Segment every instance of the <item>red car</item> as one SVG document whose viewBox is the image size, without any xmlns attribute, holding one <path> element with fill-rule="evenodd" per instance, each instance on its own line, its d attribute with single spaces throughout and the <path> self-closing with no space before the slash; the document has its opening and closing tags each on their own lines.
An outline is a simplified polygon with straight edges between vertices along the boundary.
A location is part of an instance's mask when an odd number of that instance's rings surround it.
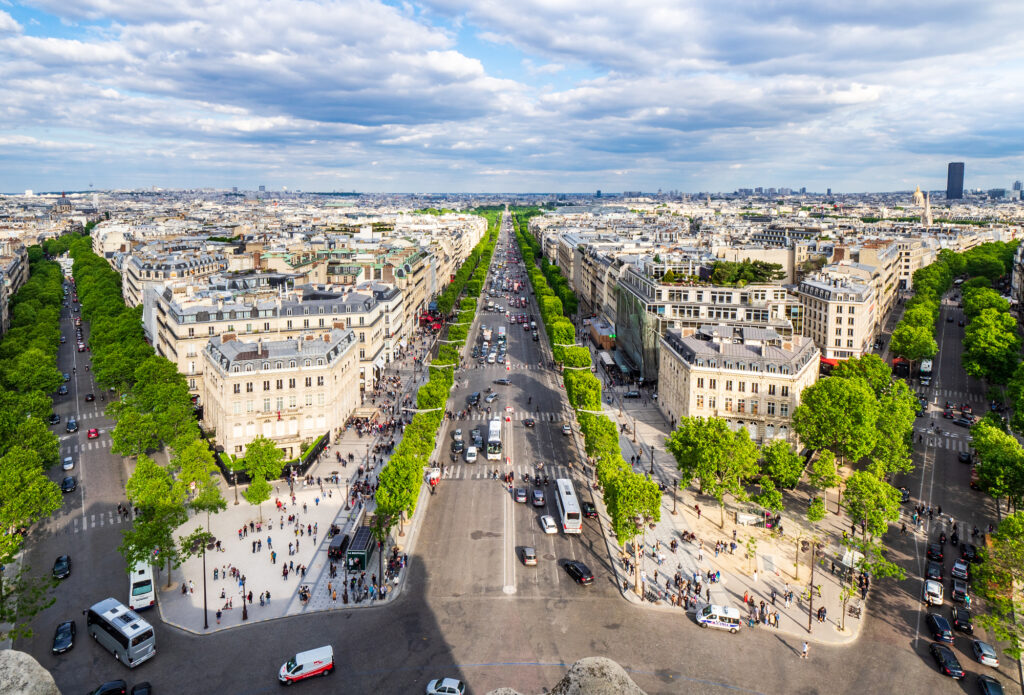
<svg viewBox="0 0 1024 695">
<path fill-rule="evenodd" d="M 87 435 L 87 439 L 92 439 L 97 438 L 100 436 L 97 428 L 93 428 L 88 430 Z"/>
</svg>

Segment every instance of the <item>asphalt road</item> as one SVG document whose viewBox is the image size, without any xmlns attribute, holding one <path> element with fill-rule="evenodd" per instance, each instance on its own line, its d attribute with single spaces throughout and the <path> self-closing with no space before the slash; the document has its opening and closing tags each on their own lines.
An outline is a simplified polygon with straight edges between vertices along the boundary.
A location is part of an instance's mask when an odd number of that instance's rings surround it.
<svg viewBox="0 0 1024 695">
<path fill-rule="evenodd" d="M 860 640 L 847 649 L 812 645 L 808 662 L 799 660 L 800 641 L 763 630 L 744 630 L 737 636 L 701 629 L 679 610 L 641 608 L 622 600 L 613 584 L 596 521 L 586 519 L 581 536 L 543 535 L 538 526 L 539 507 L 514 503 L 501 483 L 484 477 L 483 471 L 508 468 L 503 462 L 457 463 L 449 469 L 426 513 L 403 594 L 388 608 L 349 610 L 284 619 L 198 638 L 157 623 L 157 656 L 130 673 L 99 646 L 82 640 L 81 609 L 105 596 L 125 597 L 125 565 L 117 554 L 120 525 L 98 522 L 124 498 L 122 462 L 104 447 L 82 451 L 77 468 L 83 480 L 78 492 L 65 497 L 67 511 L 32 535 L 28 556 L 34 567 L 47 571 L 57 553 L 72 552 L 74 574 L 59 586 L 57 604 L 37 619 L 37 637 L 18 644 L 50 669 L 64 693 L 75 693 L 108 679 L 150 680 L 160 693 L 210 692 L 243 694 L 277 692 L 277 667 L 295 651 L 328 643 L 334 645 L 337 668 L 334 676 L 298 686 L 303 692 L 420 693 L 429 679 L 443 675 L 465 679 L 476 694 L 505 684 L 531 694 L 553 685 L 572 661 L 597 654 L 617 660 L 648 693 L 830 693 L 974 693 L 973 673 L 993 671 L 970 662 L 962 637 L 955 645 L 970 678 L 959 684 L 937 674 L 927 653 L 919 597 L 924 539 L 893 534 L 894 558 L 912 571 L 905 582 L 877 581 L 869 600 L 870 614 Z M 545 370 L 513 368 L 506 372 L 494 366 L 460 372 L 449 408 L 462 410 L 466 395 L 507 374 L 513 383 L 501 388 L 498 404 L 516 409 L 502 432 L 518 478 L 523 468 L 542 462 L 550 475 L 579 473 L 576 433 L 564 437 L 559 429 L 567 416 L 556 376 Z M 915 495 L 972 524 L 986 520 L 993 509 L 984 496 L 967 488 L 967 466 L 957 463 L 951 437 L 917 445 L 923 463 L 902 481 Z M 945 392 L 973 391 L 959 364 L 961 328 L 942 319 L 938 375 L 930 394 L 942 404 Z M 53 625 L 68 617 L 78 617 L 80 641 L 72 651 L 58 658 L 48 654 Z M 537 365 L 538 347 L 521 328 L 510 328 L 509 353 L 514 364 Z M 576 587 L 559 566 L 567 558 L 584 559 L 597 578 L 593 586 Z M 441 435 L 446 456 L 452 426 L 487 428 L 484 418 L 447 424 Z M 517 555 L 523 544 L 538 548 L 538 566 L 523 568 Z M 85 388 L 80 356 L 65 345 L 60 356 L 62 368 L 78 356 L 77 386 Z M 74 390 L 57 405 L 62 416 L 85 405 Z M 80 433 L 62 441 L 64 447 L 83 446 L 87 427 L 102 426 L 85 419 Z M 522 426 L 523 412 L 548 413 L 533 430 Z M 1006 684 L 1016 681 L 1008 664 L 999 677 Z M 84 509 L 89 529 L 74 531 Z M 556 516 L 549 493 L 544 512 Z M 485 314 L 487 323 L 496 326 L 496 314 Z M 979 413 L 983 398 L 972 399 Z"/>
</svg>

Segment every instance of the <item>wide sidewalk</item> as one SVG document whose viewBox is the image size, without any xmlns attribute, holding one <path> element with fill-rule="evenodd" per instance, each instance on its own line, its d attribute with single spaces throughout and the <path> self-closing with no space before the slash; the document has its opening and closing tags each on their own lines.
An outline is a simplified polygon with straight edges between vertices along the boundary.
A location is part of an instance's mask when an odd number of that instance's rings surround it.
<svg viewBox="0 0 1024 695">
<path fill-rule="evenodd" d="M 669 604 L 670 593 L 677 593 L 674 584 L 666 590 L 666 582 L 679 572 L 684 580 L 700 579 L 703 601 L 710 589 L 710 602 L 736 606 L 746 618 L 742 604 L 745 593 L 758 605 L 762 601 L 779 616 L 778 628 L 759 626 L 818 643 L 843 644 L 857 639 L 864 619 L 848 613 L 843 621 L 840 576 L 831 573 L 831 560 L 822 561 L 820 552 L 813 583 L 821 589 L 814 597 L 811 627 L 808 631 L 810 551 L 799 551 L 799 569 L 794 565 L 799 541 L 815 535 L 825 543 L 824 554 L 841 552 L 827 540 L 840 537 L 848 526 L 844 515 L 834 515 L 834 497 L 827 504 L 829 512 L 815 529 L 802 515 L 793 515 L 794 501 L 792 495 L 783 517 L 783 537 L 763 528 L 735 524 L 736 505 L 727 503 L 724 528 L 719 524 L 720 512 L 716 499 L 701 495 L 693 488 L 679 489 L 673 503 L 673 482 L 679 477 L 676 461 L 663 445 L 671 429 L 649 390 L 641 390 L 641 398 L 625 399 L 622 395 L 634 386 L 610 385 L 603 374 L 596 375 L 604 381 L 605 397 L 604 414 L 627 430 L 620 430 L 620 445 L 624 459 L 638 458 L 633 470 L 649 474 L 667 488 L 662 497 L 661 519 L 652 530 L 648 527 L 638 541 L 644 545 L 639 570 L 648 581 L 656 579 L 664 598 L 653 603 L 641 599 L 633 589 L 634 576 L 627 571 L 625 561 L 632 561 L 632 555 L 619 547 L 610 531 L 605 536 L 620 590 L 628 600 L 659 610 L 684 610 Z M 605 529 L 611 527 L 598 490 L 594 491 Z M 846 606 L 861 610 L 864 605 L 858 593 Z M 748 558 L 746 548 L 750 537 L 757 543 L 753 559 Z M 708 584 L 708 572 L 721 572 L 721 582 Z M 824 624 L 819 622 L 816 613 L 822 605 L 826 611 Z M 717 540 L 725 543 L 725 551 L 716 555 L 714 548 Z M 681 540 L 684 532 L 696 534 L 693 543 Z M 795 598 L 787 608 L 783 598 L 790 590 Z M 664 559 L 659 562 L 654 547 L 658 542 Z M 737 548 L 732 554 L 728 545 L 734 541 L 734 529 Z M 679 545 L 674 553 L 669 549 L 673 539 Z"/>
<path fill-rule="evenodd" d="M 389 441 L 393 436 L 360 435 L 352 428 L 343 432 L 307 471 L 315 480 L 311 487 L 300 479 L 294 486 L 294 504 L 286 481 L 275 481 L 271 499 L 258 509 L 245 502 L 238 489 L 238 506 L 234 504 L 236 490 L 225 484 L 223 491 L 229 507 L 210 518 L 210 533 L 221 542 L 221 549 L 206 552 L 207 627 L 203 626 L 203 558 L 191 558 L 172 572 L 172 585 L 167 589 L 166 567 L 157 574 L 159 611 L 164 622 L 194 633 L 212 632 L 242 625 L 242 586 L 230 574 L 232 567 L 246 577 L 245 592 L 252 592 L 253 600 L 247 611 L 247 622 L 263 621 L 315 611 L 366 607 L 379 604 L 380 600 L 355 601 L 355 592 L 346 592 L 342 585 L 346 579 L 344 563 L 336 562 L 336 576 L 332 578 L 326 551 L 330 542 L 327 532 L 332 523 L 345 531 L 350 524 L 367 521 L 375 507 L 372 495 L 346 510 L 346 496 L 356 480 L 372 481 L 389 457 L 382 453 L 383 463 L 366 467 L 367 457 L 374 458 L 373 446 L 379 441 Z M 381 382 L 388 391 L 386 377 L 399 376 L 402 384 L 397 398 L 377 395 L 378 406 L 385 400 L 400 404 L 406 394 L 414 394 L 424 381 L 423 370 L 416 370 L 411 355 L 421 356 L 428 345 L 424 342 L 407 350 L 407 357 L 386 369 Z M 415 521 L 405 525 L 403 537 L 394 532 L 384 552 L 396 545 L 404 553 L 412 545 L 425 509 L 426 485 Z M 385 602 L 399 596 L 407 572 L 403 567 L 391 584 Z M 206 524 L 205 515 L 196 516 L 180 528 L 183 536 Z M 373 575 L 380 576 L 380 559 L 376 551 L 363 579 L 368 583 Z M 310 591 L 310 600 L 304 604 L 299 598 L 299 587 L 306 585 Z M 270 600 L 260 605 L 260 594 L 270 593 Z M 304 577 L 290 568 L 306 566 Z M 318 534 L 307 534 L 306 527 L 316 525 Z M 400 427 L 393 435 L 396 445 L 402 436 Z M 253 527 L 239 539 L 239 529 Z M 285 579 L 283 572 L 285 564 L 291 569 Z M 326 482 L 337 473 L 338 483 Z M 339 463 L 335 452 L 341 453 L 344 464 Z M 278 499 L 284 507 L 279 511 L 275 503 Z M 262 530 L 254 530 L 262 518 Z M 230 598 L 234 607 L 225 609 Z M 358 519 L 361 504 L 364 516 Z M 382 420 L 392 416 L 382 412 Z M 215 614 L 221 609 L 219 624 Z"/>
</svg>

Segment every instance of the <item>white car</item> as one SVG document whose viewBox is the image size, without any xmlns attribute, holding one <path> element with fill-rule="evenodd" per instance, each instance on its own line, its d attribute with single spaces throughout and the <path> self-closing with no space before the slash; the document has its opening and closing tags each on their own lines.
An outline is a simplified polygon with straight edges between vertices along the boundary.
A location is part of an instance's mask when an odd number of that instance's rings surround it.
<svg viewBox="0 0 1024 695">
<path fill-rule="evenodd" d="M 968 578 L 968 574 L 969 570 L 966 561 L 960 559 L 955 562 L 951 570 L 952 577 L 966 581 Z"/>
<path fill-rule="evenodd" d="M 941 583 L 934 580 L 926 580 L 924 584 L 923 595 L 923 599 L 926 604 L 933 605 L 942 605 L 944 591 Z"/>
<path fill-rule="evenodd" d="M 490 393 L 485 399 L 486 403 L 491 403 L 498 399 L 499 395 L 498 393 Z"/>
<path fill-rule="evenodd" d="M 466 687 L 464 683 L 454 678 L 432 679 L 428 684 L 426 690 L 426 695 L 464 695 Z"/>
<path fill-rule="evenodd" d="M 62 465 L 63 470 L 68 471 L 74 469 L 74 461 L 72 457 L 64 457 Z"/>
<path fill-rule="evenodd" d="M 456 429 L 452 434 L 452 439 L 455 441 L 463 441 L 463 434 L 462 429 Z"/>
<path fill-rule="evenodd" d="M 995 650 L 992 646 L 985 642 L 976 639 L 972 641 L 972 648 L 973 654 L 976 660 L 981 663 L 989 666 L 995 668 L 999 667 L 999 662 L 997 654 Z"/>
<path fill-rule="evenodd" d="M 540 522 L 545 534 L 557 534 L 558 528 L 556 523 L 552 516 L 548 515 L 544 515 L 540 517 Z"/>
</svg>

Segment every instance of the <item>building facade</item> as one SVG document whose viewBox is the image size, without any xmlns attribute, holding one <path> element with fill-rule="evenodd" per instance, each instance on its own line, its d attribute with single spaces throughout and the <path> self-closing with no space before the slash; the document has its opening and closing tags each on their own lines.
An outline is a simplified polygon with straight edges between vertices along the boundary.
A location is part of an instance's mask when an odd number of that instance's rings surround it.
<svg viewBox="0 0 1024 695">
<path fill-rule="evenodd" d="M 819 371 L 820 352 L 811 340 L 802 336 L 783 337 L 771 329 L 741 328 L 724 325 L 705 325 L 692 335 L 685 336 L 678 329 L 669 329 L 660 340 L 660 357 L 658 406 L 673 429 L 683 417 L 724 418 L 733 429 L 746 428 L 754 442 L 761 443 L 779 438 L 795 442 L 791 421 L 804 389 L 816 383 Z"/>
<path fill-rule="evenodd" d="M 806 278 L 799 284 L 798 293 L 803 310 L 804 335 L 811 337 L 827 359 L 846 359 L 860 357 L 871 349 L 878 314 L 875 291 L 872 285 L 862 282 L 851 274 L 824 271 Z"/>
<path fill-rule="evenodd" d="M 288 459 L 299 457 L 304 447 L 320 436 L 342 427 L 355 408 L 359 406 L 357 343 L 355 331 L 337 326 L 318 332 L 309 332 L 286 339 L 257 338 L 243 341 L 234 332 L 208 338 L 201 356 L 205 378 L 203 382 L 204 426 L 215 431 L 214 437 L 227 453 L 238 456 L 255 436 L 263 436 L 275 442 Z"/>
</svg>

